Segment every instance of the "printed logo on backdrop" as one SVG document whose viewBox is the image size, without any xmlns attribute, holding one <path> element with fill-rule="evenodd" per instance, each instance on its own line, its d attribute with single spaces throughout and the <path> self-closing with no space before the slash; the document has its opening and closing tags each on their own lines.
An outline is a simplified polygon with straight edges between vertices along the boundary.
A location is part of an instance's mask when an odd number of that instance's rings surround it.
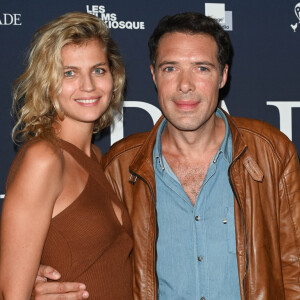
<svg viewBox="0 0 300 300">
<path fill-rule="evenodd" d="M 298 29 L 300 32 L 300 2 L 297 4 L 296 5 L 294 9 L 295 14 L 298 19 L 298 23 L 293 24 L 289 24 L 295 33 Z"/>
<path fill-rule="evenodd" d="M 118 20 L 117 15 L 117 13 L 113 12 L 107 12 L 104 5 L 86 5 L 86 9 L 87 13 L 93 14 L 103 20 L 110 29 L 118 29 L 139 30 L 144 30 L 145 26 L 144 22 L 127 20 Z"/>
<path fill-rule="evenodd" d="M 292 123 L 292 115 L 293 108 L 300 108 L 300 101 L 267 101 L 266 104 L 270 106 L 274 106 L 277 107 L 279 113 L 280 125 L 280 130 L 284 133 L 292 140 L 292 128 L 293 121 Z"/>
<path fill-rule="evenodd" d="M 21 18 L 21 14 L 17 13 L 3 13 L 1 14 L 0 15 L 0 26 L 6 25 L 7 26 L 11 25 L 18 26 L 22 25 Z"/>
<path fill-rule="evenodd" d="M 205 15 L 211 17 L 217 21 L 221 25 L 223 29 L 227 31 L 232 31 L 233 29 L 232 16 L 232 11 L 226 11 L 225 8 L 225 3 L 205 3 Z"/>
</svg>

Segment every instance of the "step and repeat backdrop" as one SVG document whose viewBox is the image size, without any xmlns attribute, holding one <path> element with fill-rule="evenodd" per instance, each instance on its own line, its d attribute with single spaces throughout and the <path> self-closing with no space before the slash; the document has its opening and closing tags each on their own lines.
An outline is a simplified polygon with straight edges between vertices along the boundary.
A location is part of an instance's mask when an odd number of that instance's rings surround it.
<svg viewBox="0 0 300 300">
<path fill-rule="evenodd" d="M 158 106 L 155 88 L 150 75 L 148 51 L 147 45 L 148 39 L 157 23 L 163 16 L 188 11 L 197 11 L 215 18 L 230 35 L 234 50 L 233 62 L 230 73 L 230 79 L 222 95 L 222 106 L 232 115 L 259 119 L 271 123 L 287 135 L 295 144 L 299 154 L 300 150 L 300 0 L 253 0 L 249 1 L 231 0 L 226 1 L 176 0 L 126 0 L 53 0 L 49 1 L 19 0 L 0 0 L 0 90 L 1 94 L 0 109 L 0 210 L 5 191 L 5 181 L 11 163 L 18 149 L 11 140 L 11 130 L 14 124 L 10 114 L 12 98 L 11 89 L 13 82 L 24 69 L 24 62 L 32 35 L 41 26 L 56 17 L 70 11 L 84 11 L 95 15 L 105 21 L 119 47 L 126 68 L 127 86 L 122 119 L 118 118 L 114 127 L 107 129 L 94 141 L 105 153 L 115 141 L 133 133 L 149 130 L 161 114 Z"/>
</svg>

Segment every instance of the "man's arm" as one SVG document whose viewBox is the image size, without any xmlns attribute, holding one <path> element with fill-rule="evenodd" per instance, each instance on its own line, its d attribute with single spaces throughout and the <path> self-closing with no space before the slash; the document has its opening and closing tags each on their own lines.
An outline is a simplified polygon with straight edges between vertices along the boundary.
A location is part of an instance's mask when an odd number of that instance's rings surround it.
<svg viewBox="0 0 300 300">
<path fill-rule="evenodd" d="M 61 276 L 58 271 L 49 266 L 40 265 L 34 288 L 33 290 L 31 300 L 53 300 L 57 299 L 64 300 L 73 300 L 86 299 L 90 296 L 86 290 L 86 286 L 82 283 L 72 282 L 47 282 L 47 279 L 58 280 Z"/>
<path fill-rule="evenodd" d="M 296 150 L 291 157 L 285 168 L 279 184 L 280 185 L 279 190 L 281 199 L 280 214 L 280 243 L 282 266 L 282 271 L 284 280 L 285 298 L 287 300 L 300 300 L 300 169 L 298 156 Z"/>
</svg>

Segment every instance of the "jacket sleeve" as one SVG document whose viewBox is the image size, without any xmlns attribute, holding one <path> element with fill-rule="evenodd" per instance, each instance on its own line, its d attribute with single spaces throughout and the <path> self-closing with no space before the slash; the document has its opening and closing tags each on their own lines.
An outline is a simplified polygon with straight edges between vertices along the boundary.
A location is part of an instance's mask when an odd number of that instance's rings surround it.
<svg viewBox="0 0 300 300">
<path fill-rule="evenodd" d="M 280 245 L 283 277 L 284 281 L 285 300 L 295 300 L 300 299 L 300 172 L 299 161 L 296 150 L 294 149 L 293 153 L 286 165 L 282 174 L 279 185 L 279 191 L 281 200 L 280 209 Z"/>
</svg>

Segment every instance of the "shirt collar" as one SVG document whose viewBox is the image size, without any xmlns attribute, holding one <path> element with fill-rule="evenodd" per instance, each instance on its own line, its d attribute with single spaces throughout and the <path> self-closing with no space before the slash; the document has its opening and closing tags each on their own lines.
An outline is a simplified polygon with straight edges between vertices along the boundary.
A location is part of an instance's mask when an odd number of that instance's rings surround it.
<svg viewBox="0 0 300 300">
<path fill-rule="evenodd" d="M 229 163 L 231 163 L 232 157 L 232 145 L 231 134 L 227 119 L 225 115 L 221 109 L 217 108 L 216 112 L 216 116 L 222 118 L 225 124 L 225 135 L 221 145 L 219 149 L 215 155 L 213 159 L 213 163 L 216 163 L 221 154 L 222 154 L 223 158 Z M 156 142 L 153 151 L 153 158 L 158 161 L 163 171 L 165 169 L 164 162 L 163 164 L 162 145 L 161 140 L 162 134 L 166 126 L 167 122 L 166 118 L 165 117 L 159 127 L 156 138 Z"/>
<path fill-rule="evenodd" d="M 157 159 L 163 171 L 165 169 L 162 156 L 162 148 L 161 137 L 164 130 L 166 126 L 167 122 L 166 118 L 164 118 L 159 127 L 156 138 L 156 142 L 153 151 L 153 156 L 155 159 L 156 161 Z"/>
<path fill-rule="evenodd" d="M 215 155 L 213 159 L 213 163 L 215 163 L 218 159 L 221 153 L 222 153 L 225 160 L 229 163 L 231 163 L 232 159 L 232 143 L 231 134 L 229 126 L 227 119 L 225 115 L 221 109 L 217 108 L 216 115 L 218 117 L 222 118 L 225 124 L 225 135 L 223 140 L 219 149 Z"/>
</svg>

